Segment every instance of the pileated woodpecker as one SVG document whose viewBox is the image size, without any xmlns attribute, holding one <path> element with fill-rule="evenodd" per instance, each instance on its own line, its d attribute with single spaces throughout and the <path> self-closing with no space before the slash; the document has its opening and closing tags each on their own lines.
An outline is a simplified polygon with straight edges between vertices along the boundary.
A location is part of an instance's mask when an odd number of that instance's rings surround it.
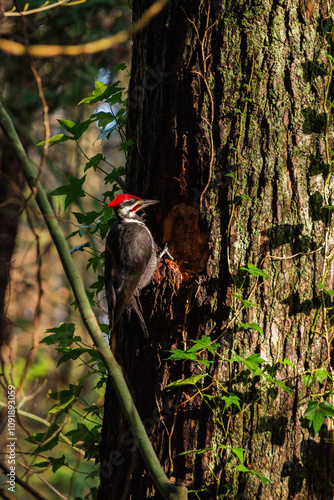
<svg viewBox="0 0 334 500">
<path fill-rule="evenodd" d="M 145 337 L 148 337 L 148 331 L 142 313 L 139 297 L 141 289 L 149 283 L 157 268 L 158 260 L 155 244 L 151 233 L 141 217 L 137 215 L 138 211 L 149 205 L 160 203 L 155 200 L 144 200 L 129 194 L 118 195 L 109 205 L 115 210 L 118 220 L 111 228 L 106 239 L 105 262 L 105 282 L 110 328 L 112 332 L 121 316 L 129 321 L 132 309 L 136 312 Z M 115 351 L 115 335 L 112 334 L 112 350 Z"/>
</svg>

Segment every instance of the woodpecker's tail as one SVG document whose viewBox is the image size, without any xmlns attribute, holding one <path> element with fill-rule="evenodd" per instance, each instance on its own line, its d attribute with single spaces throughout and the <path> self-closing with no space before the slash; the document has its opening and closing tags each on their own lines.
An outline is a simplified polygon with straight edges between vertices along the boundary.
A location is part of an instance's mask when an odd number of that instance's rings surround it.
<svg viewBox="0 0 334 500">
<path fill-rule="evenodd" d="M 139 295 L 135 294 L 134 299 L 132 302 L 132 309 L 135 313 L 137 317 L 140 327 L 143 333 L 144 338 L 147 339 L 149 338 L 149 333 L 144 319 L 143 314 L 142 306 L 140 300 Z"/>
</svg>

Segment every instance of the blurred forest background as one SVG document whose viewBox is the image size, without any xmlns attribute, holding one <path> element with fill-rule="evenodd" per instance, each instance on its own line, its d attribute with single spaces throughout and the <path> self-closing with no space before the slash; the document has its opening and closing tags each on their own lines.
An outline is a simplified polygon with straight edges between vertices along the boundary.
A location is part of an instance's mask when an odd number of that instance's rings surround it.
<svg viewBox="0 0 334 500">
<path fill-rule="evenodd" d="M 70 307 L 73 299 L 58 256 L 45 225 L 4 136 L 0 134 L 0 289 L 1 339 L 0 450 L 0 496 L 11 499 L 6 483 L 6 402 L 8 384 L 16 387 L 17 418 L 16 425 L 17 446 L 16 450 L 17 478 L 25 484 L 18 484 L 14 498 L 91 498 L 98 484 L 98 468 L 94 459 L 99 431 L 104 391 L 101 384 L 96 388 L 97 376 L 88 377 L 78 398 L 66 416 L 49 410 L 56 402 L 49 394 L 68 390 L 69 384 L 84 379 L 89 371 L 83 359 L 65 361 L 57 368 L 60 355 L 53 345 L 38 344 L 47 330 L 63 322 L 76 324 L 75 335 L 80 336 L 84 345 L 91 346 L 91 342 L 83 328 L 75 307 Z M 29 56 L 17 57 L 0 53 L 0 91 L 3 102 L 12 119 L 30 159 L 40 166 L 44 148 L 36 145 L 45 139 L 45 127 L 49 121 L 51 137 L 63 131 L 57 120 L 66 118 L 81 123 L 98 108 L 99 104 L 76 106 L 79 101 L 92 93 L 96 79 L 107 84 L 120 79 L 124 88 L 128 85 L 131 46 L 130 41 L 110 51 L 73 58 L 60 56 L 48 59 L 33 59 Z M 28 10 L 37 9 L 36 13 L 24 16 L 17 13 L 25 8 L 23 1 L 2 1 L 0 15 L 0 36 L 20 43 L 74 45 L 96 40 L 118 32 L 131 24 L 131 9 L 127 0 L 83 0 L 40 11 L 45 2 L 37 0 L 29 2 Z M 75 141 L 68 141 L 49 149 L 41 174 L 41 180 L 47 194 L 66 182 L 65 173 L 82 179 L 88 159 L 102 152 L 108 163 L 104 168 L 108 173 L 125 162 L 118 133 L 114 131 L 109 138 L 98 138 L 101 131 L 93 123 L 77 145 Z M 50 197 L 66 236 L 77 233 L 67 241 L 71 250 L 82 243 L 78 221 L 71 213 L 100 210 L 105 176 L 98 170 L 89 169 L 85 185 L 84 208 L 81 197 L 65 210 L 64 197 Z M 97 269 L 92 266 L 86 269 L 92 251 L 104 251 L 100 238 L 90 235 L 91 247 L 75 252 L 73 256 L 87 290 L 96 279 Z M 96 308 L 100 323 L 107 323 L 102 292 Z M 40 437 L 46 430 L 49 434 L 43 445 L 37 445 Z M 115 75 L 115 67 L 126 62 L 127 68 Z M 92 443 L 89 451 L 81 446 L 83 441 Z M 48 114 L 43 107 L 43 94 L 48 108 Z"/>
</svg>

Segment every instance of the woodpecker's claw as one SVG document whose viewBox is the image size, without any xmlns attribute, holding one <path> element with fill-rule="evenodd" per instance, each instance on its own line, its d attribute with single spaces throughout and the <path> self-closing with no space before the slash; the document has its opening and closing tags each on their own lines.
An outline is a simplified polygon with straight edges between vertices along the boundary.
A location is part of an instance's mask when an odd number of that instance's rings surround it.
<svg viewBox="0 0 334 500">
<path fill-rule="evenodd" d="M 166 243 L 164 248 L 160 254 L 159 253 L 159 257 L 161 260 L 163 256 L 166 255 L 167 255 L 167 256 L 170 260 L 174 261 L 174 259 L 171 255 L 168 250 L 168 244 Z"/>
</svg>

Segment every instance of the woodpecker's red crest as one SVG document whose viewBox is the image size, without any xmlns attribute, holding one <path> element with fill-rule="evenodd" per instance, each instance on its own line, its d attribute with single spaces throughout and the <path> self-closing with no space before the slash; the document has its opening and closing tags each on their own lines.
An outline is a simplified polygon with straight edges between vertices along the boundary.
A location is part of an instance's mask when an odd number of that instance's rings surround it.
<svg viewBox="0 0 334 500">
<path fill-rule="evenodd" d="M 149 205 L 156 204 L 160 202 L 156 200 L 145 200 L 133 195 L 129 194 L 120 194 L 111 202 L 107 205 L 113 208 L 117 216 L 122 219 L 128 218 L 132 218 L 135 213 L 139 210 L 144 208 Z"/>
</svg>

